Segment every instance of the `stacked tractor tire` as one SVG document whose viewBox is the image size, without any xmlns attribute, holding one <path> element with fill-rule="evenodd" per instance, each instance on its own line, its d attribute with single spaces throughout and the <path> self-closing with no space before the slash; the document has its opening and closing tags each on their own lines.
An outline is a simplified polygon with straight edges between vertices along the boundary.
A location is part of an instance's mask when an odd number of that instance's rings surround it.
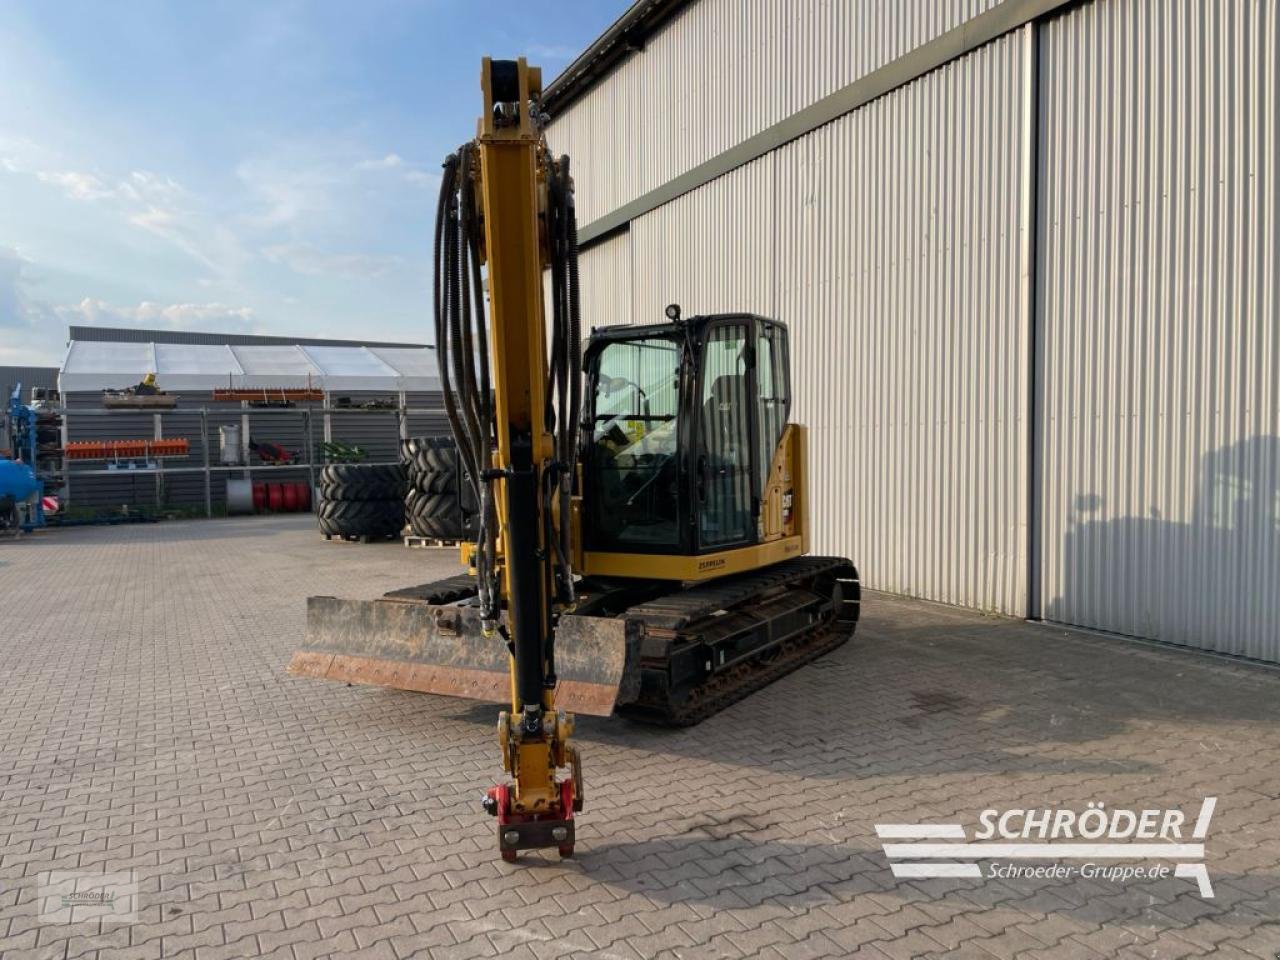
<svg viewBox="0 0 1280 960">
<path fill-rule="evenodd" d="M 400 465 L 331 464 L 324 467 L 320 475 L 320 498 L 317 510 L 319 530 L 327 537 L 366 541 L 399 537 L 405 523 L 406 471 Z"/>
<path fill-rule="evenodd" d="M 475 538 L 477 508 L 473 492 L 460 466 L 454 441 L 449 437 L 406 439 L 402 445 L 402 455 L 408 474 L 408 488 L 405 498 L 405 513 L 413 536 L 438 541 L 456 541 Z"/>
</svg>

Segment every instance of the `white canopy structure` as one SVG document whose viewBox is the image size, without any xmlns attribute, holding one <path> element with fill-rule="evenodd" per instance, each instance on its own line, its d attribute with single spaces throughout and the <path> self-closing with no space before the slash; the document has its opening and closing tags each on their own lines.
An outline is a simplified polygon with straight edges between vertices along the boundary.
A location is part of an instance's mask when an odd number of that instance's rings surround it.
<svg viewBox="0 0 1280 960">
<path fill-rule="evenodd" d="M 387 347 L 295 345 L 227 345 L 94 341 L 71 341 L 62 367 L 58 388 L 64 393 L 121 389 L 137 383 L 148 373 L 155 373 L 159 387 L 169 391 L 208 391 L 218 388 L 296 388 L 311 387 L 327 391 L 439 391 L 434 350 L 423 347 Z"/>
</svg>

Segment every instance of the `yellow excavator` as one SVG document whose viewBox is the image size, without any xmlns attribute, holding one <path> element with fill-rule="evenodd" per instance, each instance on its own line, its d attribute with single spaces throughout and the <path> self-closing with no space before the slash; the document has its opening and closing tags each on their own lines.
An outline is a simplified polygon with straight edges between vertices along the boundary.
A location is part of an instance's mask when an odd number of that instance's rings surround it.
<svg viewBox="0 0 1280 960">
<path fill-rule="evenodd" d="M 292 674 L 511 704 L 498 718 L 498 739 L 509 780 L 487 791 L 483 807 L 497 818 L 498 851 L 509 861 L 525 849 L 552 848 L 571 857 L 584 791 L 579 749 L 571 742 L 575 713 L 607 716 L 615 711 L 667 725 L 691 725 L 847 641 L 859 616 L 860 583 L 848 559 L 807 555 L 809 514 L 805 493 L 805 430 L 789 421 L 791 399 L 787 327 L 748 313 L 686 317 L 672 304 L 663 323 L 595 329 L 581 351 L 576 227 L 569 157 L 551 155 L 542 132 L 541 71 L 520 61 L 482 60 L 483 109 L 476 136 L 445 161 L 435 232 L 435 332 L 442 392 L 460 463 L 480 512 L 477 537 L 461 547 L 466 573 L 435 583 L 395 590 L 374 601 L 310 597 L 304 644 L 288 666 Z M 544 310 L 544 268 L 550 272 L 550 330 Z"/>
</svg>

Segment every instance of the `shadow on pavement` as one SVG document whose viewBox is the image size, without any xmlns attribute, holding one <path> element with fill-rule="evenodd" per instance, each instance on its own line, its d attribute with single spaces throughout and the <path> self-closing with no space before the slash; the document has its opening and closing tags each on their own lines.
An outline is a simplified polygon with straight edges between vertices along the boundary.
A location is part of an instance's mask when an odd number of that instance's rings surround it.
<svg viewBox="0 0 1280 960">
<path fill-rule="evenodd" d="M 987 617 L 930 604 L 873 596 L 853 641 L 691 729 L 663 729 L 620 718 L 578 717 L 578 739 L 822 779 L 954 773 L 1145 773 L 1157 768 L 1134 739 L 1118 737 L 1139 725 L 1260 723 L 1271 729 L 1280 715 L 1280 672 L 1005 618 Z M 450 718 L 490 726 L 500 707 L 460 703 Z"/>
</svg>

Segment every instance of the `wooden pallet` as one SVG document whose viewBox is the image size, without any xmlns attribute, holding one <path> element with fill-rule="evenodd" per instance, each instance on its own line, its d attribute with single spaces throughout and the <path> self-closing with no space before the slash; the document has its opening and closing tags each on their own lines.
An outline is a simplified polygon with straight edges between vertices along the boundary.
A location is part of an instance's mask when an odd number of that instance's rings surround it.
<svg viewBox="0 0 1280 960">
<path fill-rule="evenodd" d="M 394 539 L 394 536 L 348 535 L 321 534 L 326 542 L 364 543 L 362 544 L 385 542 Z"/>
<path fill-rule="evenodd" d="M 407 535 L 403 538 L 405 547 L 414 548 L 457 548 L 460 542 L 457 540 L 441 539 L 425 537 L 413 535 Z"/>
</svg>

